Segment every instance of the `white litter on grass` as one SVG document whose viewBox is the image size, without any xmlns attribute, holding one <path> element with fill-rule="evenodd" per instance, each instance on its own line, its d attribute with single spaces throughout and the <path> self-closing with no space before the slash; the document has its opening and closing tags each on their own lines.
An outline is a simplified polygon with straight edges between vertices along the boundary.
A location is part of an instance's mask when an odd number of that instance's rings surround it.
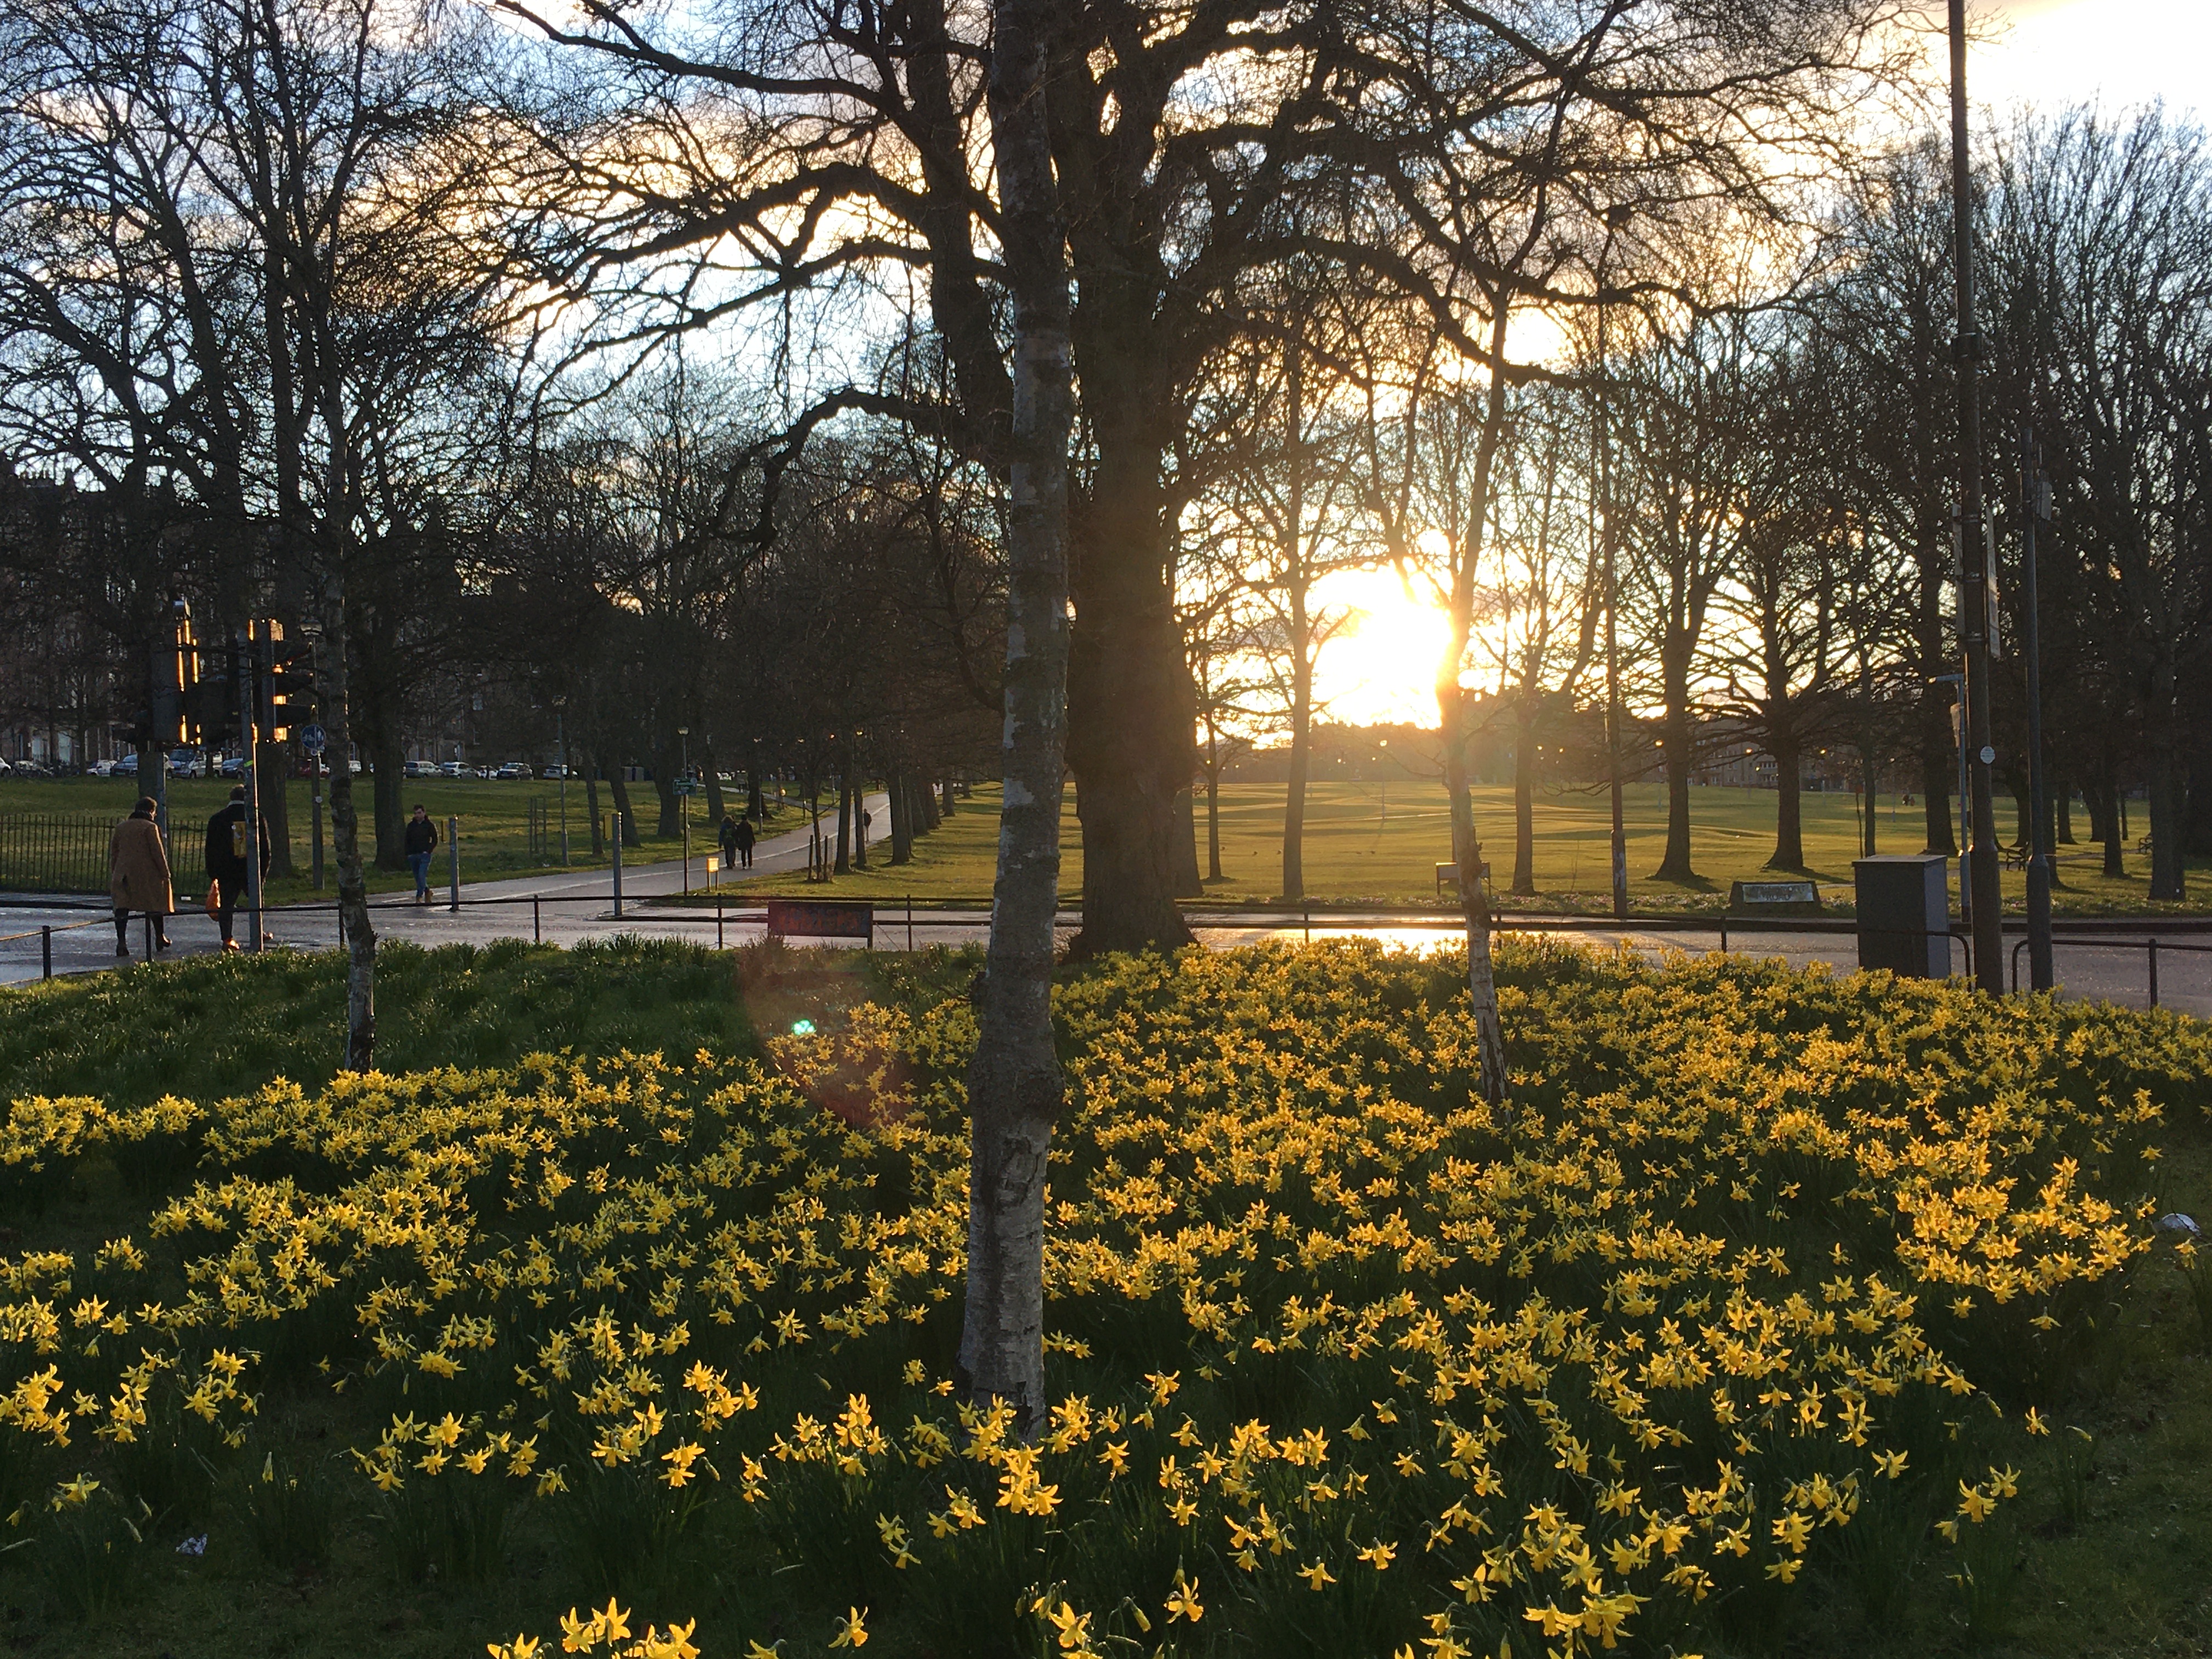
<svg viewBox="0 0 2212 1659">
<path fill-rule="evenodd" d="M 2175 1212 L 2163 1214 L 2157 1218 L 2155 1224 L 2160 1231 L 2171 1233 L 2184 1234 L 2193 1239 L 2202 1237 L 2202 1230 L 2193 1218 L 2185 1213 Z"/>
<path fill-rule="evenodd" d="M 177 1553 L 194 1557 L 204 1556 L 208 1542 L 208 1535 L 203 1534 L 185 1539 L 177 1546 Z"/>
</svg>

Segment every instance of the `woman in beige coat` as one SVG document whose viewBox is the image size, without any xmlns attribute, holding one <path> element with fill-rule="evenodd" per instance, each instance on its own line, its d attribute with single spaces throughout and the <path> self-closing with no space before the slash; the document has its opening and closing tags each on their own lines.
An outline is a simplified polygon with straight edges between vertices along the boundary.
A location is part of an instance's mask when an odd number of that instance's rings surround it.
<svg viewBox="0 0 2212 1659">
<path fill-rule="evenodd" d="M 131 911 L 146 913 L 155 927 L 157 949 L 170 948 L 164 921 L 173 908 L 170 866 L 155 817 L 156 802 L 149 797 L 140 799 L 130 817 L 118 824 L 112 834 L 110 850 L 111 879 L 110 890 L 118 943 L 117 956 L 128 957 L 127 924 Z"/>
</svg>

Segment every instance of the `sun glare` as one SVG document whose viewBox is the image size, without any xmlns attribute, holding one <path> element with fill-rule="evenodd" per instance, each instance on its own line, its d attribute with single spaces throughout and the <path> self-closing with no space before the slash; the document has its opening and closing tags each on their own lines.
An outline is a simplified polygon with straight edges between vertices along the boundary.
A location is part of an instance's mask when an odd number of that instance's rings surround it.
<svg viewBox="0 0 2212 1659">
<path fill-rule="evenodd" d="M 1407 593 L 1394 571 L 1370 569 L 1335 572 L 1316 585 L 1316 599 L 1332 606 L 1349 607 L 1353 614 L 1321 653 L 1316 678 L 1316 699 L 1325 705 L 1324 718 L 1336 725 L 1408 722 L 1434 726 L 1437 718 L 1434 686 L 1437 664 L 1449 639 L 1448 618 L 1437 608 Z"/>
</svg>

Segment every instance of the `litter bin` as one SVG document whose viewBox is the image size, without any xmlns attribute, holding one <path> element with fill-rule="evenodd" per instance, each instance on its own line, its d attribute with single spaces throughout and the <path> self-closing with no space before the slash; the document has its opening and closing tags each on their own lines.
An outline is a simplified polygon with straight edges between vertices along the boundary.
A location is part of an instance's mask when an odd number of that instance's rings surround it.
<svg viewBox="0 0 2212 1659">
<path fill-rule="evenodd" d="M 1947 860 L 1941 854 L 1894 854 L 1866 856 L 1854 861 L 1859 964 L 1863 969 L 1887 968 L 1902 975 L 1923 977 L 1948 976 L 1951 969 Z"/>
</svg>

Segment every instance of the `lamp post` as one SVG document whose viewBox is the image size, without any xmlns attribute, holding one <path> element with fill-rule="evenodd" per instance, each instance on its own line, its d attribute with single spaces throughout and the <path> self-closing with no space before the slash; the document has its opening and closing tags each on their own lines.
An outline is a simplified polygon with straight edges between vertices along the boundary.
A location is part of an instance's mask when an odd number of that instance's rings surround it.
<svg viewBox="0 0 2212 1659">
<path fill-rule="evenodd" d="M 684 891 L 688 895 L 690 854 L 688 788 L 690 778 L 688 755 L 689 726 L 679 726 L 677 729 L 679 736 L 682 756 L 681 769 L 676 785 L 683 835 Z"/>
<path fill-rule="evenodd" d="M 566 787 L 568 772 L 565 739 L 564 712 L 566 698 L 564 694 L 553 698 L 556 718 L 556 744 L 561 769 L 560 788 L 561 843 L 561 862 L 565 868 L 570 862 L 569 835 L 566 807 Z"/>
<path fill-rule="evenodd" d="M 1605 213 L 1606 234 L 1597 265 L 1598 362 L 1597 429 L 1603 575 L 1605 587 L 1606 716 L 1611 821 L 1609 843 L 1612 904 L 1615 920 L 1626 920 L 1629 911 L 1625 828 L 1623 769 L 1620 738 L 1621 708 L 1617 629 L 1617 528 L 1613 499 L 1609 411 L 1607 307 L 1604 294 L 1605 270 L 1615 236 L 1630 221 L 1633 210 L 1627 204 L 1614 204 Z"/>
<path fill-rule="evenodd" d="M 1960 456 L 1959 626 L 1963 657 L 1962 750 L 1966 755 L 1971 847 L 1966 860 L 1972 891 L 1971 919 L 1975 975 L 1979 988 L 1995 994 L 2003 990 L 2000 871 L 1994 828 L 1989 621 L 1988 553 L 1981 471 L 1978 374 L 1984 343 L 1975 323 L 1964 0 L 1949 0 L 1953 223 Z"/>
</svg>

